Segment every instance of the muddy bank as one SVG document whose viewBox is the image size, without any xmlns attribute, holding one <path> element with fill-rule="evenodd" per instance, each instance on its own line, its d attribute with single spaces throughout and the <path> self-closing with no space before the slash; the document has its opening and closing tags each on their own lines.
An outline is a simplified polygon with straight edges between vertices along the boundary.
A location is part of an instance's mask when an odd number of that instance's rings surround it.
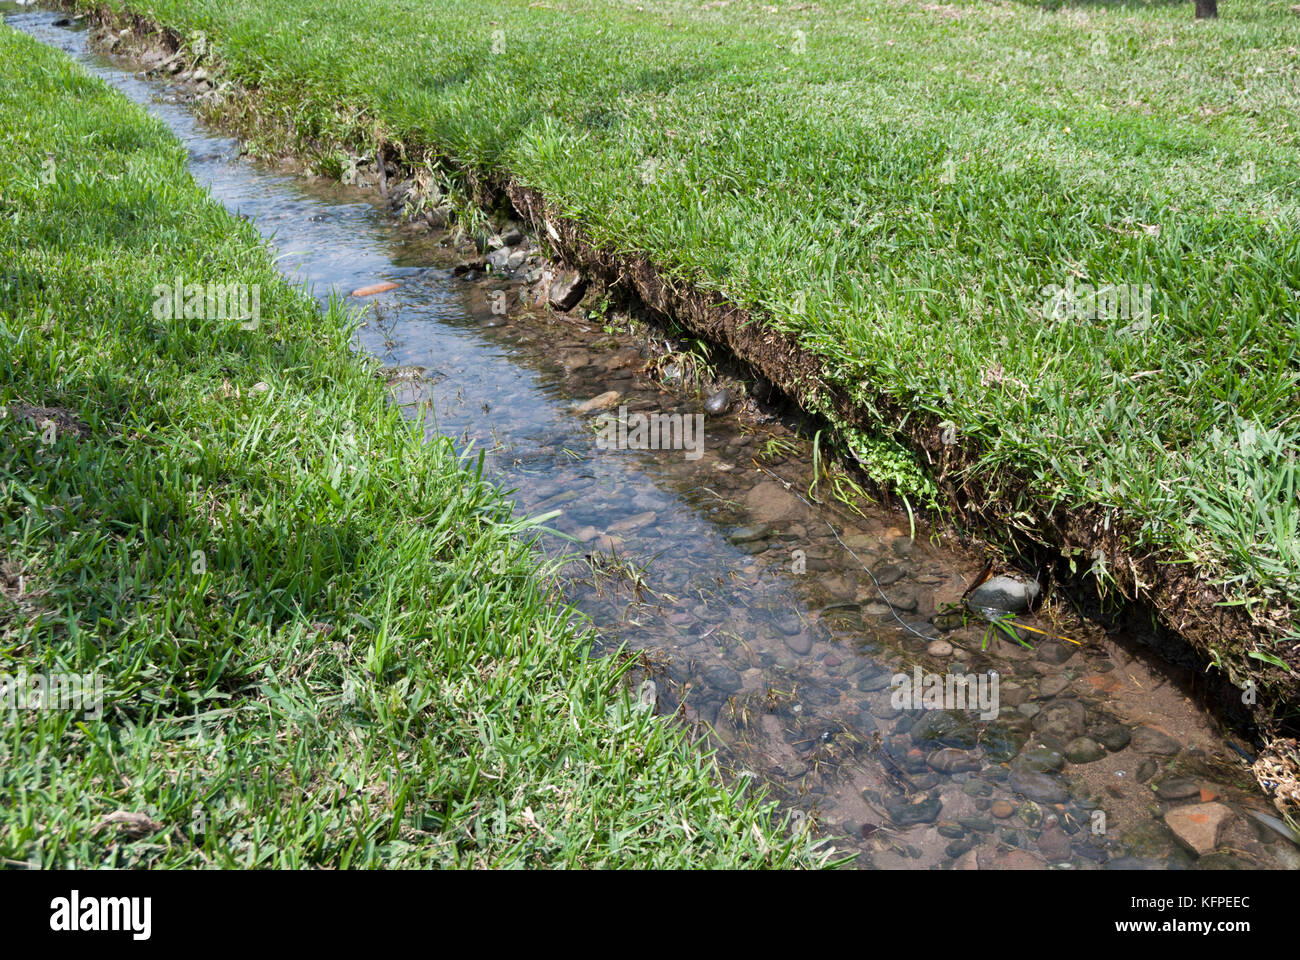
<svg viewBox="0 0 1300 960">
<path fill-rule="evenodd" d="M 763 391 L 725 374 L 691 385 L 629 316 L 563 308 L 575 289 L 541 253 L 548 217 L 536 237 L 505 227 L 481 246 L 388 214 L 405 178 L 399 165 L 373 169 L 379 195 L 318 181 L 270 180 L 245 164 L 201 160 L 221 197 L 276 238 L 288 269 L 345 292 L 392 283 L 396 286 L 355 302 L 377 304 L 361 334 L 361 345 L 384 363 L 398 400 L 427 425 L 487 451 L 490 468 L 528 513 L 563 509 L 555 527 L 583 545 L 561 576 L 566 595 L 595 623 L 604 649 L 625 643 L 646 652 L 634 684 L 650 706 L 697 724 L 718 745 L 733 776 L 758 779 L 837 846 L 876 866 L 1068 866 L 1072 867 L 1288 865 L 1286 846 L 1250 814 L 1261 806 L 1247 767 L 1194 695 L 1197 672 L 1156 663 L 1129 634 L 1109 631 L 1056 605 L 1022 621 L 1055 637 L 1025 648 L 961 614 L 959 600 L 986 558 L 956 544 L 911 533 L 904 513 L 808 500 L 813 455 L 809 443 L 782 423 L 790 411 L 763 403 Z M 680 451 L 599 451 L 592 436 L 603 411 L 706 415 L 706 437 L 697 460 Z M 894 678 L 920 667 L 924 673 L 999 678 L 1002 710 L 990 721 L 973 712 L 914 711 L 895 702 Z M 191 78 L 168 96 L 188 102 L 208 80 Z M 1213 819 L 1212 837 L 1195 831 L 1191 813 Z M 728 392 L 722 413 L 707 406 L 719 390 Z M 555 540 L 553 550 L 571 554 L 573 541 Z M 215 148 L 202 142 L 191 151 L 206 159 Z"/>
</svg>

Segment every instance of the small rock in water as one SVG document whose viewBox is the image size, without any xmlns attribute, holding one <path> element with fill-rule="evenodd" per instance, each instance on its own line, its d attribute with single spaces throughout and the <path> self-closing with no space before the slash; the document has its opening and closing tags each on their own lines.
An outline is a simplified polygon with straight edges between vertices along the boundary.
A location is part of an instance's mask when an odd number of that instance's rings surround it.
<svg viewBox="0 0 1300 960">
<path fill-rule="evenodd" d="M 927 649 L 927 653 L 931 656 L 938 658 L 946 658 L 952 655 L 953 651 L 953 645 L 945 640 L 935 640 L 928 645 Z"/>
<path fill-rule="evenodd" d="M 729 391 L 725 389 L 721 389 L 710 396 L 705 402 L 705 408 L 706 412 L 712 415 L 720 415 L 725 413 L 730 405 L 730 396 Z"/>
<path fill-rule="evenodd" d="M 1067 793 L 1063 785 L 1048 774 L 1016 771 L 1011 774 L 1008 781 L 1010 788 L 1030 799 L 1048 803 L 1060 803 L 1066 799 Z"/>
<path fill-rule="evenodd" d="M 811 637 L 806 634 L 795 634 L 797 635 L 784 637 L 784 641 L 787 647 L 793 652 L 801 656 L 806 655 L 811 651 L 813 641 Z"/>
<path fill-rule="evenodd" d="M 1060 770 L 1064 764 L 1064 757 L 1062 753 L 1044 746 L 1036 746 L 1025 750 L 1013 763 L 1013 768 L 1030 772 L 1037 773 L 1056 771 Z"/>
<path fill-rule="evenodd" d="M 988 607 L 1015 613 L 1022 612 L 1028 609 L 1032 600 L 1037 597 L 1039 590 L 1038 583 L 1031 581 L 1022 581 L 1006 576 L 998 576 L 992 578 L 972 591 L 967 600 L 970 606 L 978 608 Z"/>
<path fill-rule="evenodd" d="M 1121 724 L 1108 724 L 1090 730 L 1090 736 L 1099 742 L 1112 752 L 1117 752 L 1130 744 L 1131 734 L 1128 728 Z"/>
<path fill-rule="evenodd" d="M 899 803 L 886 806 L 886 810 L 894 824 L 901 828 L 926 823 L 931 823 L 937 819 L 942 807 L 942 801 L 936 797 L 926 797 L 911 803 Z"/>
<path fill-rule="evenodd" d="M 980 769 L 980 762 L 972 756 L 970 752 L 954 748 L 943 748 L 933 752 L 927 759 L 927 763 L 932 769 L 944 773 L 951 773 L 976 771 Z"/>
<path fill-rule="evenodd" d="M 1131 735 L 1132 748 L 1139 753 L 1158 756 L 1170 756 L 1178 753 L 1182 746 L 1174 739 L 1161 731 L 1151 727 L 1139 727 Z"/>
<path fill-rule="evenodd" d="M 780 616 L 775 620 L 775 624 L 782 633 L 788 636 L 793 636 L 800 633 L 803 629 L 802 624 L 797 615 L 791 614 L 785 614 Z"/>
<path fill-rule="evenodd" d="M 1218 844 L 1223 828 L 1233 815 L 1232 810 L 1224 804 L 1212 802 L 1176 808 L 1165 815 L 1165 823 L 1182 844 L 1198 855 L 1211 854 Z"/>
<path fill-rule="evenodd" d="M 1174 800 L 1185 799 L 1195 796 L 1199 796 L 1201 789 L 1198 783 L 1189 779 L 1181 778 L 1167 778 L 1156 785 L 1156 796 L 1162 800 Z"/>
<path fill-rule="evenodd" d="M 1101 759 L 1106 755 L 1106 748 L 1090 738 L 1080 737 L 1073 740 L 1065 747 L 1064 754 L 1065 758 L 1074 764 L 1082 764 L 1091 763 Z"/>
<path fill-rule="evenodd" d="M 715 688 L 727 693 L 732 693 L 741 689 L 743 685 L 742 679 L 737 671 L 728 667 L 719 665 L 706 669 L 703 676 L 706 683 Z"/>
<path fill-rule="evenodd" d="M 1049 640 L 1039 644 L 1037 651 L 1037 658 L 1043 662 L 1055 665 L 1063 664 L 1073 656 L 1073 649 L 1065 643 L 1053 640 Z"/>
<path fill-rule="evenodd" d="M 1015 807 L 1007 800 L 1002 799 L 994 801 L 990 808 L 990 813 L 995 817 L 999 819 L 1006 819 L 1012 816 L 1015 811 Z"/>
<path fill-rule="evenodd" d="M 549 295 L 549 302 L 551 306 L 560 311 L 567 311 L 577 306 L 586 290 L 586 281 L 577 271 L 567 270 L 559 274 L 551 285 Z"/>
<path fill-rule="evenodd" d="M 727 535 L 727 539 L 734 544 L 744 543 L 764 539 L 769 535 L 770 529 L 766 524 L 755 524 L 736 528 Z"/>
<path fill-rule="evenodd" d="M 897 566 L 892 564 L 883 564 L 873 570 L 872 574 L 877 583 L 881 586 L 888 586 L 903 578 L 904 574 L 903 570 Z"/>
<path fill-rule="evenodd" d="M 1070 838 L 1063 830 L 1054 827 L 1043 831 L 1037 842 L 1038 849 L 1048 861 L 1065 861 L 1070 859 L 1071 853 L 1071 845 Z"/>
<path fill-rule="evenodd" d="M 619 401 L 621 395 L 616 391 L 608 391 L 578 404 L 573 409 L 578 413 L 585 413 L 600 409 L 611 407 Z"/>
</svg>

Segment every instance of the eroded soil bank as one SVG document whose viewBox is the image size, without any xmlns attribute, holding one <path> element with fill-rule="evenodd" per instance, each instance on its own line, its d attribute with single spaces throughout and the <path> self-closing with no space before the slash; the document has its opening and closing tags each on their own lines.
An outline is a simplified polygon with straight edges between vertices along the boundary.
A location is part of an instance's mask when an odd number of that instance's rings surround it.
<svg viewBox="0 0 1300 960">
<path fill-rule="evenodd" d="M 310 284 L 321 298 L 384 283 L 395 287 L 354 301 L 369 311 L 359 345 L 382 361 L 398 402 L 427 426 L 486 452 L 492 476 L 515 492 L 520 512 L 562 511 L 552 525 L 583 545 L 560 574 L 566 598 L 592 619 L 604 649 L 623 644 L 646 652 L 634 679 L 647 703 L 692 722 L 715 744 L 730 775 L 758 778 L 787 807 L 866 867 L 1289 867 L 1297 864 L 1296 850 L 1251 814 L 1267 810 L 1247 764 L 1196 695 L 1197 671 L 1173 668 L 1147 652 L 1136 636 L 1081 619 L 1059 602 L 1017 621 L 1040 631 L 1029 650 L 959 611 L 960 599 L 986 557 L 908 523 L 907 515 L 863 504 L 859 514 L 810 486 L 814 452 L 792 416 L 747 381 L 710 373 L 697 384 L 677 351 L 647 341 L 663 335 L 618 313 L 602 318 L 552 305 L 556 274 L 527 230 L 501 232 L 485 251 L 442 230 L 392 217 L 393 195 L 267 169 L 241 160 L 239 144 L 196 125 L 187 103 L 197 94 L 194 79 L 168 87 L 91 58 L 129 96 L 146 103 L 188 144 L 195 174 L 226 205 L 252 220 L 279 248 L 285 272 Z M 602 449 L 599 416 L 620 413 L 703 415 L 703 443 L 696 449 Z M 901 708 L 891 681 L 916 671 L 998 684 L 997 713 Z M 86 32 L 53 27 L 54 14 L 22 13 L 9 22 L 86 58 Z M 573 551 L 573 541 L 555 537 L 545 544 L 557 557 Z M 646 303 L 668 311 L 675 305 L 647 288 Z M 762 374 L 773 368 L 737 349 Z"/>
</svg>

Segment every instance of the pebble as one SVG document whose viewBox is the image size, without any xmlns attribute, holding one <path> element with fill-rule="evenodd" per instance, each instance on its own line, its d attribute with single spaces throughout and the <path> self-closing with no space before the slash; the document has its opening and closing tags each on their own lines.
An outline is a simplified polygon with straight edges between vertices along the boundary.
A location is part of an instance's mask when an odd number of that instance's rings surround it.
<svg viewBox="0 0 1300 960">
<path fill-rule="evenodd" d="M 990 808 L 990 813 L 995 817 L 999 819 L 1006 819 L 1012 816 L 1015 811 L 1015 807 L 1008 800 L 995 800 Z"/>
<path fill-rule="evenodd" d="M 1080 737 L 1073 740 L 1065 747 L 1064 754 L 1069 763 L 1078 764 L 1091 763 L 1101 759 L 1106 755 L 1106 747 L 1087 737 Z"/>
<path fill-rule="evenodd" d="M 968 605 L 975 608 L 986 607 L 1017 613 L 1022 612 L 1028 609 L 1031 599 L 1037 596 L 1039 589 L 1037 583 L 1030 581 L 1023 581 L 1004 576 L 998 576 L 992 578 L 973 590 L 967 599 Z"/>
<path fill-rule="evenodd" d="M 574 410 L 578 413 L 585 413 L 610 407 L 617 403 L 621 395 L 616 391 L 610 390 L 575 405 Z"/>
<path fill-rule="evenodd" d="M 927 654 L 933 657 L 940 658 L 946 658 L 952 655 L 953 651 L 953 645 L 945 640 L 935 640 L 928 645 L 927 650 Z"/>
<path fill-rule="evenodd" d="M 730 396 L 729 391 L 725 389 L 720 389 L 705 400 L 705 409 L 708 414 L 715 415 L 720 415 L 725 413 L 730 405 Z"/>
<path fill-rule="evenodd" d="M 1166 756 L 1177 754 L 1182 746 L 1174 739 L 1161 731 L 1151 727 L 1139 727 L 1132 733 L 1131 740 L 1132 747 L 1136 752 L 1149 755 Z"/>
<path fill-rule="evenodd" d="M 551 284 L 548 299 L 551 306 L 557 310 L 564 311 L 570 310 L 580 302 L 586 289 L 586 281 L 577 271 L 567 270 L 560 273 Z"/>
</svg>

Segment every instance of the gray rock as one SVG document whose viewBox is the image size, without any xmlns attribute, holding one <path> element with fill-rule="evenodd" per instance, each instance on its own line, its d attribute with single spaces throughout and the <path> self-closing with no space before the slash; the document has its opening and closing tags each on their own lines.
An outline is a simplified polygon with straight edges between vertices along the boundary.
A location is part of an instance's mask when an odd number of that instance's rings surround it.
<svg viewBox="0 0 1300 960">
<path fill-rule="evenodd" d="M 1135 775 L 1137 781 L 1143 783 L 1147 781 L 1156 773 L 1158 766 L 1156 761 L 1148 757 L 1140 763 Z"/>
<path fill-rule="evenodd" d="M 734 544 L 750 542 L 766 538 L 770 532 L 770 528 L 764 524 L 755 524 L 736 528 L 727 534 L 727 539 Z"/>
<path fill-rule="evenodd" d="M 904 571 L 898 566 L 891 564 L 883 564 L 872 570 L 872 574 L 879 585 L 883 587 L 893 584 L 904 577 Z"/>
<path fill-rule="evenodd" d="M 1061 665 L 1068 661 L 1074 654 L 1074 649 L 1070 646 L 1057 640 L 1047 640 L 1038 645 L 1037 652 L 1037 657 L 1039 661 L 1054 665 Z"/>
<path fill-rule="evenodd" d="M 1199 796 L 1200 790 L 1200 785 L 1191 779 L 1173 777 L 1161 780 L 1155 787 L 1155 793 L 1159 799 L 1169 801 L 1189 798 L 1195 796 Z"/>
<path fill-rule="evenodd" d="M 942 801 L 936 797 L 924 797 L 915 802 L 891 804 L 886 806 L 887 813 L 896 826 L 902 828 L 925 823 L 932 823 L 937 819 L 942 807 Z"/>
<path fill-rule="evenodd" d="M 1177 754 L 1181 749 L 1179 742 L 1162 732 L 1150 727 L 1139 727 L 1131 734 L 1131 746 L 1136 752 L 1148 755 L 1163 756 L 1171 756 Z"/>
<path fill-rule="evenodd" d="M 1039 696 L 1046 698 L 1051 698 L 1056 696 L 1063 692 L 1070 684 L 1070 678 L 1065 676 L 1057 675 L 1058 676 L 1044 677 L 1040 678 L 1038 686 Z"/>
<path fill-rule="evenodd" d="M 728 409 L 730 405 L 730 394 L 728 390 L 724 389 L 720 389 L 707 398 L 704 405 L 707 413 L 715 416 L 724 414 Z"/>
<path fill-rule="evenodd" d="M 1038 773 L 1058 771 L 1064 767 L 1065 758 L 1062 753 L 1045 746 L 1039 745 L 1025 750 L 1013 761 L 1012 766 L 1014 770 Z"/>
<path fill-rule="evenodd" d="M 1100 743 L 1112 752 L 1116 752 L 1128 746 L 1131 740 L 1131 733 L 1125 725 L 1116 723 L 1099 726 L 1089 731 L 1089 736 Z"/>
<path fill-rule="evenodd" d="M 1064 755 L 1069 762 L 1075 764 L 1082 764 L 1091 763 L 1101 759 L 1107 754 L 1104 746 L 1087 737 L 1080 737 L 1069 742 L 1064 751 Z"/>
<path fill-rule="evenodd" d="M 1066 788 L 1056 779 L 1044 773 L 1013 771 L 1008 779 L 1008 784 L 1012 790 L 1033 800 L 1049 803 L 1061 803 L 1067 798 Z"/>
<path fill-rule="evenodd" d="M 992 578 L 972 591 L 967 600 L 969 606 L 977 608 L 989 608 L 1016 613 L 1026 611 L 1029 607 L 1032 599 L 1036 598 L 1040 589 L 1035 581 L 1022 581 L 1005 576 L 998 576 Z"/>
<path fill-rule="evenodd" d="M 743 685 L 742 679 L 737 671 L 726 666 L 718 665 L 705 670 L 702 676 L 708 685 L 727 693 L 732 693 L 741 689 Z"/>
<path fill-rule="evenodd" d="M 1086 709 L 1082 703 L 1076 700 L 1057 700 L 1046 705 L 1033 721 L 1033 729 L 1042 738 L 1050 738 L 1065 744 L 1082 735 L 1085 729 L 1086 717 Z"/>
<path fill-rule="evenodd" d="M 586 280 L 575 270 L 566 270 L 559 274 L 552 283 L 549 294 L 549 302 L 552 307 L 561 311 L 570 310 L 580 302 L 586 290 L 587 285 Z"/>
<path fill-rule="evenodd" d="M 811 637 L 805 633 L 787 636 L 783 638 L 786 645 L 792 652 L 801 656 L 807 655 L 811 650 L 813 641 Z"/>
<path fill-rule="evenodd" d="M 970 772 L 980 770 L 980 762 L 968 751 L 947 747 L 934 751 L 927 759 L 927 763 L 932 769 L 944 773 Z"/>
</svg>

